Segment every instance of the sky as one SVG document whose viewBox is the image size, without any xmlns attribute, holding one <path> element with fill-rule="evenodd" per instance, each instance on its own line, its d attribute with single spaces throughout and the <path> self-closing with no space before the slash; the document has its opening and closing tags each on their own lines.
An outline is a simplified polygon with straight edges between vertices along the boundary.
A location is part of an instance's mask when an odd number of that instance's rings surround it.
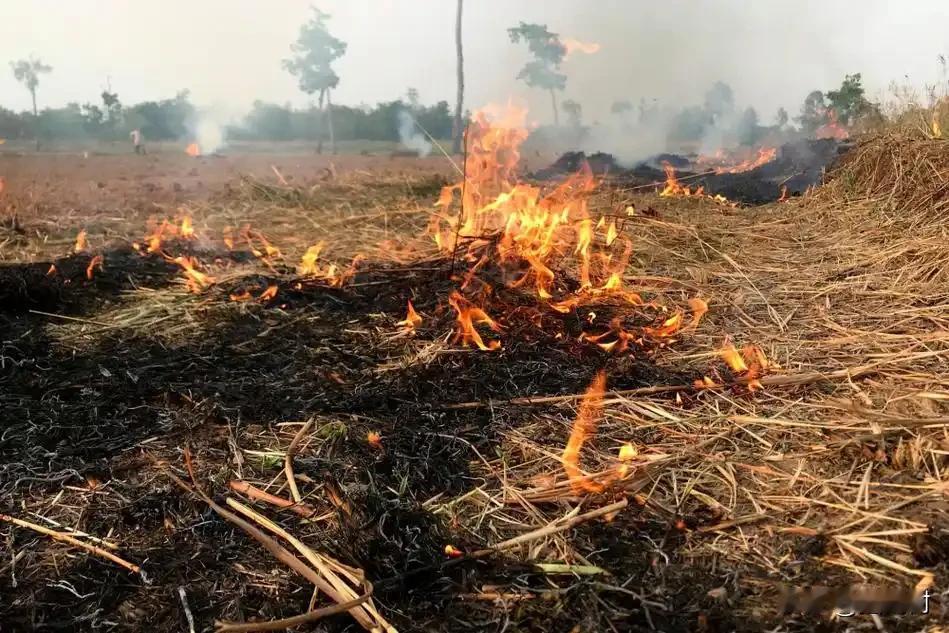
<svg viewBox="0 0 949 633">
<path fill-rule="evenodd" d="M 598 54 L 574 54 L 562 65 L 568 84 L 561 98 L 581 102 L 588 122 L 606 116 L 613 101 L 647 99 L 677 105 L 700 103 L 705 90 L 717 79 L 732 85 L 739 105 L 754 105 L 766 124 L 781 105 L 795 115 L 808 91 L 836 87 L 846 73 L 861 72 L 870 97 L 884 97 L 891 81 L 918 87 L 946 80 L 936 56 L 949 53 L 949 1 L 919 0 L 898 3 L 887 0 L 465 0 L 463 21 L 467 108 L 517 98 L 528 102 L 533 120 L 550 122 L 549 96 L 530 89 L 514 79 L 528 57 L 525 46 L 511 43 L 505 30 L 521 21 L 542 23 L 561 36 L 602 44 Z M 162 0 L 0 0 L 0 65 L 34 54 L 53 67 L 53 73 L 42 77 L 38 97 L 41 107 L 95 101 L 108 84 L 124 103 L 172 97 L 178 90 L 189 89 L 196 103 L 240 114 L 256 99 L 304 106 L 310 102 L 280 65 L 313 4 L 331 14 L 331 33 L 348 43 L 348 52 L 335 66 L 341 78 L 333 103 L 370 104 L 403 96 L 409 86 L 418 89 L 422 102 L 455 101 L 454 0 Z M 20 110 L 29 108 L 29 93 L 15 81 L 9 68 L 0 68 L 0 106 Z"/>
</svg>

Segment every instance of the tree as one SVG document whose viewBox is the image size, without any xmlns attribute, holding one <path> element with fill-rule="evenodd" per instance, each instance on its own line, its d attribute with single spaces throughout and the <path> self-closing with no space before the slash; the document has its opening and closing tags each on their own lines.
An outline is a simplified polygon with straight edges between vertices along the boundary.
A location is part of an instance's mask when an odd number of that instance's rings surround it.
<svg viewBox="0 0 949 633">
<path fill-rule="evenodd" d="M 31 57 L 28 59 L 20 60 L 10 63 L 15 79 L 26 87 L 30 93 L 32 101 L 32 108 L 34 124 L 38 121 L 38 116 L 36 96 L 36 91 L 39 84 L 39 75 L 51 72 L 52 67 L 43 63 L 41 60 Z M 36 129 L 34 129 L 34 134 L 36 142 L 36 148 L 38 151 L 40 145 L 39 136 Z"/>
<path fill-rule="evenodd" d="M 565 89 L 566 76 L 558 72 L 566 53 L 566 48 L 560 41 L 558 35 L 549 31 L 545 25 L 534 24 L 521 22 L 519 26 L 508 29 L 509 37 L 514 44 L 525 40 L 534 59 L 526 64 L 517 76 L 518 80 L 524 80 L 528 86 L 549 90 L 553 109 L 555 125 L 559 125 L 559 117 L 555 91 Z"/>
<path fill-rule="evenodd" d="M 779 107 L 779 108 L 776 114 L 776 125 L 778 129 L 783 129 L 787 125 L 789 120 L 789 116 L 787 110 L 783 107 Z"/>
<path fill-rule="evenodd" d="M 611 108 L 611 113 L 616 115 L 625 116 L 633 110 L 633 104 L 628 100 L 617 100 L 612 103 Z"/>
<path fill-rule="evenodd" d="M 299 89 L 309 95 L 319 92 L 320 109 L 324 108 L 330 138 L 331 152 L 336 152 L 332 118 L 331 90 L 339 84 L 339 77 L 331 67 L 332 62 L 344 55 L 347 47 L 346 43 L 332 36 L 328 31 L 326 25 L 329 15 L 313 7 L 313 17 L 301 27 L 298 39 L 290 46 L 294 56 L 283 61 L 283 67 L 298 79 Z M 318 144 L 317 152 L 322 152 L 322 137 Z"/>
<path fill-rule="evenodd" d="M 827 91 L 826 97 L 830 106 L 835 112 L 838 120 L 846 126 L 850 125 L 860 116 L 870 110 L 870 105 L 865 97 L 860 72 L 852 75 L 846 75 L 840 87 L 836 90 Z"/>
<path fill-rule="evenodd" d="M 457 91 L 453 125 L 453 153 L 457 154 L 461 152 L 462 138 L 464 131 L 462 128 L 462 115 L 464 91 L 464 74 L 463 59 L 462 36 L 462 16 L 463 0 L 457 0 L 457 5 L 455 31 L 455 36 L 457 67 L 456 69 L 457 79 Z"/>
<path fill-rule="evenodd" d="M 570 126 L 576 128 L 581 127 L 582 111 L 582 107 L 580 103 L 571 99 L 568 99 L 562 103 L 562 107 L 567 115 Z"/>
<path fill-rule="evenodd" d="M 711 118 L 713 123 L 718 122 L 725 115 L 729 114 L 734 111 L 734 96 L 732 88 L 728 84 L 718 81 L 705 93 L 704 104 L 705 109 Z"/>
<path fill-rule="evenodd" d="M 752 146 L 757 142 L 759 135 L 759 119 L 756 111 L 752 106 L 744 110 L 739 118 L 736 131 L 739 144 L 747 146 Z"/>
<path fill-rule="evenodd" d="M 827 105 L 823 91 L 815 90 L 808 94 L 803 103 L 801 113 L 796 119 L 805 133 L 810 134 L 827 122 Z"/>
</svg>

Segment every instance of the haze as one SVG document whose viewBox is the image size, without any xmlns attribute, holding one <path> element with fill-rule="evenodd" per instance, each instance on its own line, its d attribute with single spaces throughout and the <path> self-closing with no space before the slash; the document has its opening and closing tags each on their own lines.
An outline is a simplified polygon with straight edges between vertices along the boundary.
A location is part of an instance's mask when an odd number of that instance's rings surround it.
<svg viewBox="0 0 949 633">
<path fill-rule="evenodd" d="M 686 1 L 470 0 L 465 3 L 464 34 L 468 108 L 516 96 L 529 100 L 533 118 L 547 123 L 551 117 L 548 99 L 514 80 L 527 55 L 525 48 L 510 43 L 505 29 L 521 20 L 544 23 L 555 33 L 603 45 L 596 55 L 573 54 L 563 68 L 569 79 L 563 97 L 582 102 L 586 121 L 605 116 L 613 100 L 647 98 L 675 104 L 698 102 L 708 85 L 719 78 L 733 86 L 739 105 L 754 105 L 767 123 L 780 105 L 795 115 L 807 91 L 835 87 L 846 73 L 862 72 L 869 97 L 880 98 L 892 80 L 920 87 L 943 79 L 936 55 L 949 51 L 946 0 L 921 0 L 897 4 L 883 0 L 836 2 L 808 0 L 756 2 L 725 0 L 699 3 Z M 275 3 L 252 0 L 166 0 L 160 3 L 119 0 L 1 0 L 0 31 L 0 106 L 20 111 L 29 108 L 29 95 L 6 67 L 8 61 L 34 54 L 55 68 L 52 74 L 42 77 L 39 93 L 40 106 L 58 107 L 70 102 L 97 101 L 108 80 L 124 103 L 172 97 L 178 90 L 189 89 L 196 103 L 242 111 L 256 99 L 303 106 L 311 101 L 280 66 L 309 11 L 309 2 L 293 0 Z M 330 31 L 350 46 L 336 67 L 342 79 L 333 102 L 356 105 L 400 98 L 410 86 L 419 90 L 422 102 L 453 101 L 455 89 L 454 0 L 323 0 L 315 4 L 332 15 Z"/>
</svg>

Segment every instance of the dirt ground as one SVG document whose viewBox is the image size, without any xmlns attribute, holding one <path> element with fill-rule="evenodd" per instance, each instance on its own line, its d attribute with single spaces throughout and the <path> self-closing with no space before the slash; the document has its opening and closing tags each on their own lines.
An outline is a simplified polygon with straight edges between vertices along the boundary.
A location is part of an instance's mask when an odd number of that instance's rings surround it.
<svg viewBox="0 0 949 633">
<path fill-rule="evenodd" d="M 499 328 L 481 330 L 501 348 L 483 352 L 460 343 L 446 298 L 463 282 L 464 257 L 438 253 L 426 231 L 441 185 L 455 178 L 446 159 L 254 154 L 197 158 L 158 152 L 149 156 L 1 154 L 0 239 L 0 514 L 75 535 L 142 568 L 135 571 L 25 527 L 0 522 L 0 631 L 212 631 L 216 621 L 251 622 L 294 616 L 332 602 L 216 509 L 239 501 L 280 524 L 310 549 L 361 571 L 374 585 L 374 607 L 400 631 L 763 631 L 925 630 L 946 618 L 948 440 L 945 433 L 949 392 L 942 242 L 919 244 L 875 232 L 877 206 L 840 208 L 814 197 L 749 210 L 603 185 L 588 202 L 631 246 L 623 281 L 645 299 L 633 309 L 612 295 L 581 310 L 549 310 L 490 265 L 480 269 Z M 781 613 L 779 587 L 864 582 L 912 587 L 935 578 L 932 615 L 843 618 Z M 617 473 L 616 450 L 628 441 L 639 453 L 607 487 L 583 493 L 565 480 L 561 456 L 588 387 L 600 372 L 609 380 L 602 418 L 582 457 L 589 474 Z M 755 345 L 774 361 L 756 389 L 718 358 L 724 341 Z M 284 459 L 290 451 L 304 516 L 237 493 L 230 482 L 244 482 L 284 499 L 292 497 Z M 583 340 L 619 322 L 639 339 L 623 354 Z M 694 297 L 707 298 L 709 314 L 673 336 L 657 334 L 673 313 L 687 320 Z M 147 253 L 145 236 L 163 219 L 178 227 L 187 214 L 196 235 L 167 234 L 160 250 Z M 361 631 L 349 613 L 315 623 L 319 631 Z M 189 291 L 181 263 L 186 256 L 212 279 Z M 323 242 L 320 275 L 300 272 L 308 247 Z M 401 325 L 410 299 L 423 318 L 415 329 Z M 582 293 L 578 280 L 568 276 L 559 293 Z M 925 256 L 937 261 L 923 276 L 912 271 Z"/>
</svg>

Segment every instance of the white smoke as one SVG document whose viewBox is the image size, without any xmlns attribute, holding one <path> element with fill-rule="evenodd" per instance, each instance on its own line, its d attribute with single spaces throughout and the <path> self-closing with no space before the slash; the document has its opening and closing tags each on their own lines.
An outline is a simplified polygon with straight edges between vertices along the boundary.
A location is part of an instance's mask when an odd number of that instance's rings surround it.
<svg viewBox="0 0 949 633">
<path fill-rule="evenodd" d="M 399 110 L 398 115 L 398 132 L 401 144 L 408 149 L 414 151 L 421 157 L 428 156 L 432 150 L 432 144 L 419 131 L 411 114 L 405 110 Z"/>
<path fill-rule="evenodd" d="M 193 141 L 197 143 L 202 154 L 211 154 L 221 150 L 226 146 L 227 142 L 226 130 L 227 126 L 237 124 L 242 120 L 243 113 L 234 108 L 219 103 L 209 107 L 204 107 L 198 110 L 188 125 Z"/>
<path fill-rule="evenodd" d="M 220 123 L 209 118 L 203 118 L 198 121 L 195 127 L 195 138 L 203 154 L 212 154 L 225 145 L 225 140 L 224 127 Z"/>
</svg>

